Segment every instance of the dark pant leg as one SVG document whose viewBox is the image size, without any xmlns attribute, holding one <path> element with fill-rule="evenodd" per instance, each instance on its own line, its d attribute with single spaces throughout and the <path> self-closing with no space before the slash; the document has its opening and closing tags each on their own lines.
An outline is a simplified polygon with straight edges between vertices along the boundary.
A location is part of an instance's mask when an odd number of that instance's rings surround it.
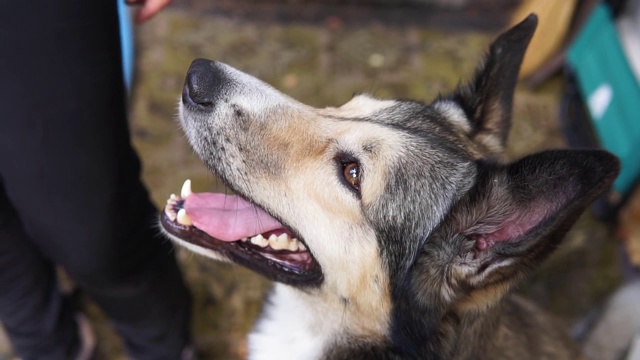
<svg viewBox="0 0 640 360">
<path fill-rule="evenodd" d="M 71 275 L 104 310 L 124 337 L 130 352 L 138 359 L 175 359 L 187 341 L 190 300 L 168 242 L 158 236 L 154 226 L 157 212 L 139 178 L 140 163 L 130 144 L 124 103 L 115 0 L 49 0 L 11 1 L 0 0 L 0 41 L 3 53 L 0 60 L 0 172 L 8 195 L 30 236 L 44 255 L 66 268 Z"/>
<path fill-rule="evenodd" d="M 55 270 L 52 264 L 43 257 L 39 250 L 31 241 L 21 225 L 3 190 L 0 181 L 0 319 L 7 331 L 15 351 L 23 359 L 62 360 L 71 358 L 78 348 L 78 337 L 70 303 L 61 295 L 57 286 Z"/>
</svg>

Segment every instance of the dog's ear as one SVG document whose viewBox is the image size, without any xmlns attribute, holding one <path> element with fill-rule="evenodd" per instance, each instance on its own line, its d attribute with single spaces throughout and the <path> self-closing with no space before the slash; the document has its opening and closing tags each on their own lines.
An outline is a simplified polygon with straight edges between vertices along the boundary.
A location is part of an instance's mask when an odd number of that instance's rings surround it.
<svg viewBox="0 0 640 360">
<path fill-rule="evenodd" d="M 582 212 L 595 197 L 610 186 L 619 171 L 619 163 L 616 157 L 604 151 L 597 150 L 581 151 L 560 150 L 545 152 L 530 156 L 507 166 L 479 163 L 477 183 L 453 208 L 440 229 L 433 234 L 437 237 L 434 242 L 439 249 L 448 248 L 451 256 L 447 261 L 449 278 L 447 282 L 462 307 L 484 306 L 497 302 L 509 288 L 541 262 L 557 246 L 564 235 Z"/>
<path fill-rule="evenodd" d="M 514 93 L 520 68 L 525 52 L 537 26 L 537 18 L 536 14 L 531 14 L 520 23 L 501 35 L 493 42 L 483 63 L 477 70 L 473 79 L 470 83 L 458 86 L 452 95 L 442 97 L 434 102 L 434 107 L 450 117 L 464 129 L 475 143 L 479 145 L 484 157 L 497 157 L 503 153 L 510 128 Z"/>
</svg>

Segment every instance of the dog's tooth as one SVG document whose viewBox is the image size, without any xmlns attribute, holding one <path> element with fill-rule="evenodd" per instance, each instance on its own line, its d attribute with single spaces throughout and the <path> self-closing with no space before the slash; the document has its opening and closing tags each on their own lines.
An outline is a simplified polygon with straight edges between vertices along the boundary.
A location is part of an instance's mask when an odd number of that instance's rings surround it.
<svg viewBox="0 0 640 360">
<path fill-rule="evenodd" d="M 297 241 L 293 241 L 296 239 L 291 239 L 288 243 L 287 249 L 294 252 L 298 250 L 299 248 L 299 242 Z"/>
<path fill-rule="evenodd" d="M 246 237 L 244 237 L 242 238 L 241 239 L 242 242 L 247 242 L 248 240 L 248 238 Z"/>
<path fill-rule="evenodd" d="M 176 219 L 176 214 L 172 207 L 169 205 L 167 205 L 164 210 L 165 214 L 168 216 L 171 221 L 175 221 Z"/>
<path fill-rule="evenodd" d="M 264 239 L 262 235 L 260 234 L 257 235 L 251 238 L 252 241 L 262 241 L 260 240 Z"/>
<path fill-rule="evenodd" d="M 181 191 L 181 196 L 182 198 L 186 198 L 190 195 L 192 194 L 191 185 L 191 180 L 189 179 L 187 179 L 183 184 Z"/>
<path fill-rule="evenodd" d="M 288 234 L 286 233 L 282 233 L 277 237 L 278 241 L 283 241 L 287 242 L 290 241 L 290 238 Z"/>
<path fill-rule="evenodd" d="M 167 204 L 170 204 L 175 205 L 179 199 L 179 197 L 172 193 L 167 200 Z"/>
<path fill-rule="evenodd" d="M 298 250 L 301 251 L 305 251 L 307 250 L 306 246 L 301 242 L 298 242 Z"/>
<path fill-rule="evenodd" d="M 256 236 L 250 238 L 250 242 L 255 245 L 262 247 L 266 247 L 269 243 L 267 239 L 266 239 L 260 234 Z"/>
<path fill-rule="evenodd" d="M 190 226 L 193 224 L 191 220 L 188 216 L 185 209 L 180 209 L 177 214 L 177 221 L 178 223 L 186 226 Z"/>
<path fill-rule="evenodd" d="M 286 248 L 286 243 L 282 242 L 277 240 L 277 236 L 272 239 L 271 236 L 269 240 L 269 245 L 272 249 L 276 250 L 280 250 Z"/>
<path fill-rule="evenodd" d="M 274 235 L 276 234 L 272 234 L 269 238 L 269 244 L 274 250 L 278 250 L 287 249 L 288 247 L 288 240 L 287 242 L 288 236 L 285 235 L 287 234 L 282 234 L 279 236 Z"/>
</svg>

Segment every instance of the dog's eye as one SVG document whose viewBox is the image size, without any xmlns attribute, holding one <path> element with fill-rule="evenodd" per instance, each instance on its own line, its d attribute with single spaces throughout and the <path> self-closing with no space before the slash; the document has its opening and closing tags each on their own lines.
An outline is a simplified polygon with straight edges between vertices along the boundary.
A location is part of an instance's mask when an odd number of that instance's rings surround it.
<svg viewBox="0 0 640 360">
<path fill-rule="evenodd" d="M 360 190 L 360 168 L 358 163 L 353 162 L 343 164 L 343 175 L 346 181 L 356 190 Z"/>
</svg>

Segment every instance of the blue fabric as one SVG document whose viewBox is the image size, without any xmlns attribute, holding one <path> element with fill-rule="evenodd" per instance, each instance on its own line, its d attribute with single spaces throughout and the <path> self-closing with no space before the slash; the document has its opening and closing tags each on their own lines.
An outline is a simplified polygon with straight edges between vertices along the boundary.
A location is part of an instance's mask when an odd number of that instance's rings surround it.
<svg viewBox="0 0 640 360">
<path fill-rule="evenodd" d="M 123 79 L 128 92 L 130 95 L 133 80 L 135 55 L 134 38 L 134 32 L 129 9 L 124 0 L 118 0 L 118 9 L 120 29 L 120 35 L 122 56 L 123 72 Z"/>
</svg>

